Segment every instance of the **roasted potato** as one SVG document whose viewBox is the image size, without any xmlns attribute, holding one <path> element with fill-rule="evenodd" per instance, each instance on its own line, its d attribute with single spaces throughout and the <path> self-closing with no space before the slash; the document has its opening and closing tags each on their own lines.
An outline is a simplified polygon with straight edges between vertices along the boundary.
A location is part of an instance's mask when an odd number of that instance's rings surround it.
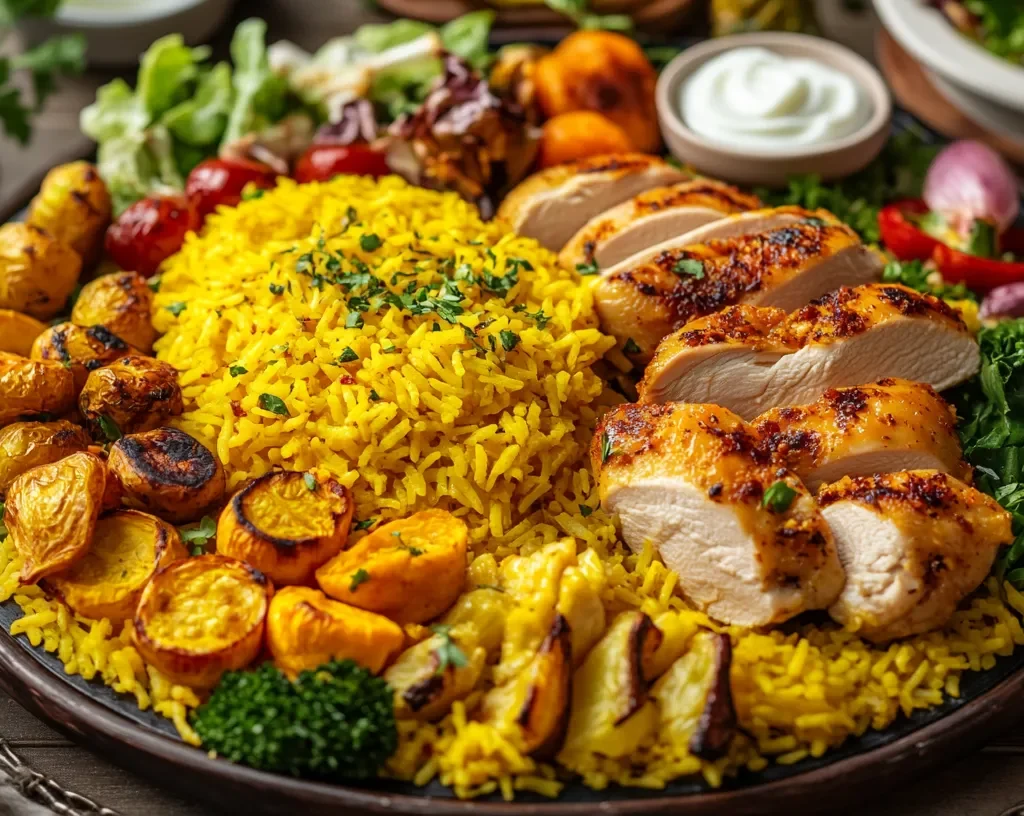
<svg viewBox="0 0 1024 816">
<path fill-rule="evenodd" d="M 62 309 L 78 281 L 81 270 L 81 259 L 73 249 L 58 241 L 44 230 L 28 224 L 11 222 L 0 226 L 0 308 L 9 308 L 45 320 L 52 318 Z"/>
<path fill-rule="evenodd" d="M 73 453 L 87 450 L 92 441 L 82 428 L 66 420 L 52 422 L 25 422 L 12 424 L 0 429 L 0 497 L 4 494 L 14 479 L 32 468 L 56 462 Z"/>
<path fill-rule="evenodd" d="M 379 527 L 348 550 L 341 552 L 316 572 L 318 584 L 328 595 L 346 603 L 383 614 L 399 623 L 423 623 L 437 617 L 453 604 L 461 592 L 465 583 L 468 530 L 464 522 L 444 510 L 427 510 Z"/>
<path fill-rule="evenodd" d="M 66 569 L 85 556 L 92 541 L 95 524 L 104 504 L 107 485 L 107 472 L 103 461 L 91 453 L 79 452 L 53 463 L 34 468 L 15 478 L 7 493 L 4 520 L 15 548 L 23 560 L 21 584 L 34 584 L 40 579 Z"/>
<path fill-rule="evenodd" d="M 84 285 L 71 311 L 71 321 L 80 326 L 102 325 L 131 345 L 144 353 L 149 353 L 158 334 L 151 320 L 153 293 L 145 279 L 135 272 L 121 272 L 102 276 Z"/>
<path fill-rule="evenodd" d="M 334 659 L 350 659 L 377 675 L 402 646 L 406 637 L 401 627 L 385 617 L 332 600 L 317 589 L 293 586 L 284 588 L 277 593 L 271 603 L 267 627 L 267 645 L 277 667 L 292 678 L 303 670 L 314 669 Z"/>
<path fill-rule="evenodd" d="M 133 510 L 119 510 L 104 516 L 97 521 L 88 553 L 70 567 L 45 579 L 46 586 L 57 592 L 75 613 L 96 620 L 107 618 L 118 628 L 133 616 L 144 588 L 158 569 L 188 556 L 176 527 L 151 515 Z"/>
<path fill-rule="evenodd" d="M 121 482 L 126 505 L 148 510 L 175 524 L 181 524 L 201 518 L 205 512 L 222 500 L 226 485 L 224 470 L 214 455 L 194 438 L 178 429 L 159 428 L 154 430 L 126 436 L 114 443 L 110 450 L 108 465 Z"/>
<path fill-rule="evenodd" d="M 152 358 L 139 355 L 130 355 L 90 372 L 79 398 L 79 410 L 95 440 L 110 441 L 118 435 L 114 429 L 121 434 L 135 433 L 151 430 L 162 425 L 171 417 L 181 414 L 183 410 L 183 400 L 175 369 L 170 365 Z"/>
<path fill-rule="evenodd" d="M 21 418 L 44 414 L 61 415 L 73 410 L 75 402 L 75 387 L 73 373 L 59 362 L 36 361 L 0 351 L 0 426 Z"/>
<path fill-rule="evenodd" d="M 348 490 L 332 479 L 318 479 L 309 473 L 275 472 L 259 477 L 235 494 L 220 515 L 217 528 L 217 552 L 245 561 L 268 575 L 279 585 L 310 584 L 317 569 L 340 551 L 347 541 L 354 509 Z"/>
<path fill-rule="evenodd" d="M 250 565 L 221 555 L 204 555 L 173 562 L 157 571 L 142 593 L 134 618 L 133 635 L 136 646 L 142 657 L 174 682 L 201 689 L 214 687 L 225 672 L 243 668 L 255 660 L 262 647 L 273 588 L 271 580 Z"/>
<path fill-rule="evenodd" d="M 9 309 L 0 309 L 0 352 L 6 352 L 25 357 L 30 356 L 33 341 L 47 328 L 45 324 L 28 315 Z"/>
<path fill-rule="evenodd" d="M 132 349 L 119 337 L 101 325 L 84 328 L 69 322 L 64 322 L 50 327 L 36 338 L 31 348 L 31 358 L 35 360 L 47 360 L 60 363 L 70 370 L 74 377 L 76 393 L 81 393 L 90 372 L 132 353 Z"/>
<path fill-rule="evenodd" d="M 27 219 L 28 223 L 46 230 L 58 240 L 75 250 L 85 263 L 90 264 L 96 260 L 102 247 L 103 234 L 111 219 L 112 207 L 111 198 L 106 186 L 93 165 L 82 160 L 53 168 L 45 177 L 38 193 L 31 203 Z"/>
</svg>

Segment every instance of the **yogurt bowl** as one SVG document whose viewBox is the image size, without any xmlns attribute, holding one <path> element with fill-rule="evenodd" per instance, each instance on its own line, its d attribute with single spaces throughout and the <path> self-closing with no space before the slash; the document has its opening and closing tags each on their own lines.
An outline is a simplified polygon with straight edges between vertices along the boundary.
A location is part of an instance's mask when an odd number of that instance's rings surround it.
<svg viewBox="0 0 1024 816">
<path fill-rule="evenodd" d="M 685 51 L 666 66 L 659 79 L 656 95 L 659 119 L 666 143 L 674 156 L 705 174 L 743 185 L 783 186 L 790 175 L 816 173 L 827 181 L 845 177 L 863 168 L 880 153 L 889 135 L 892 107 L 888 90 L 879 72 L 857 54 L 833 42 L 802 34 L 764 32 L 735 35 L 704 42 Z M 746 71 L 741 77 L 717 72 Z"/>
</svg>

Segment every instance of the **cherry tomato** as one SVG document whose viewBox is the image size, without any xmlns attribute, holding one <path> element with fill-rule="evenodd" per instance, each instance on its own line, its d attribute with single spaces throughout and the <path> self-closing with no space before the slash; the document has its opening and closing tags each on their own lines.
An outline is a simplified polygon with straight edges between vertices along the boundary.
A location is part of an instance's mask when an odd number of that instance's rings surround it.
<svg viewBox="0 0 1024 816">
<path fill-rule="evenodd" d="M 293 175 L 298 182 L 325 181 L 341 174 L 364 175 L 378 177 L 391 174 L 384 153 L 364 144 L 343 145 L 321 144 L 310 147 L 297 163 Z"/>
<path fill-rule="evenodd" d="M 189 231 L 197 231 L 201 225 L 201 219 L 196 209 L 183 195 L 144 198 L 131 206 L 106 230 L 105 247 L 108 254 L 123 270 L 136 272 L 148 278 L 156 273 L 161 263 L 180 249 Z"/>
<path fill-rule="evenodd" d="M 205 160 L 196 166 L 189 175 L 186 184 L 186 194 L 199 213 L 200 217 L 204 218 L 215 210 L 218 205 L 235 206 L 242 200 L 243 190 L 249 182 L 261 189 L 269 189 L 276 184 L 276 173 L 264 164 L 238 160 L 226 160 L 213 158 Z"/>
</svg>

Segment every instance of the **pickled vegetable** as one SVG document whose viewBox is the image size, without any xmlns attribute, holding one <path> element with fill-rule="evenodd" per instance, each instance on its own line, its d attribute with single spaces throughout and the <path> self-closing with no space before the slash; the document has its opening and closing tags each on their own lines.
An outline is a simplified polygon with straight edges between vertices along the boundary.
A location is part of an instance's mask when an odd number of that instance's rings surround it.
<svg viewBox="0 0 1024 816">
<path fill-rule="evenodd" d="M 31 357 L 35 360 L 58 362 L 73 373 L 76 394 L 82 391 L 90 372 L 129 354 L 133 351 L 122 339 L 103 326 L 93 326 L 86 328 L 67 322 L 50 327 L 37 337 L 32 346 Z"/>
<path fill-rule="evenodd" d="M 28 224 L 11 222 L 0 226 L 0 307 L 26 313 L 41 320 L 48 320 L 60 312 L 77 284 L 81 269 L 81 259 L 73 249 L 58 241 L 43 229 Z"/>
<path fill-rule="evenodd" d="M 71 312 L 71 322 L 82 327 L 103 326 L 130 345 L 144 353 L 149 353 L 158 334 L 151 320 L 153 293 L 143 277 L 133 272 L 122 272 L 102 276 L 84 285 Z"/>
<path fill-rule="evenodd" d="M 175 369 L 167 363 L 139 355 L 130 355 L 121 358 L 109 365 L 92 371 L 88 376 L 78 402 L 81 414 L 94 438 L 100 441 L 114 441 L 124 434 L 152 430 L 183 411 L 183 400 Z"/>
<path fill-rule="evenodd" d="M 56 462 L 74 453 L 86 450 L 92 442 L 82 428 L 66 420 L 53 422 L 22 422 L 12 424 L 0 429 L 0 497 L 5 493 L 15 478 L 35 467 Z"/>
<path fill-rule="evenodd" d="M 103 233 L 110 221 L 112 206 L 109 192 L 94 166 L 83 160 L 54 167 L 45 177 L 38 193 L 31 203 L 27 219 L 28 223 L 46 230 L 56 239 L 75 250 L 86 264 L 95 263 L 102 247 Z"/>
<path fill-rule="evenodd" d="M 0 352 L 0 426 L 21 418 L 29 418 L 35 415 L 62 415 L 73 410 L 76 394 L 73 373 L 58 362 L 30 360 L 16 355 Z"/>
<path fill-rule="evenodd" d="M 9 309 L 0 309 L 0 352 L 6 352 L 29 358 L 31 353 L 32 343 L 46 328 L 45 324 L 28 315 Z"/>
</svg>

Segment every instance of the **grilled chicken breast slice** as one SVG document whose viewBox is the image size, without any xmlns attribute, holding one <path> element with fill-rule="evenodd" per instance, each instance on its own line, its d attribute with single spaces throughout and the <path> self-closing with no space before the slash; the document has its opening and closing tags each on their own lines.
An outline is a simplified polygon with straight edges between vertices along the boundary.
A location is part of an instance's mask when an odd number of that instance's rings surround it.
<svg viewBox="0 0 1024 816">
<path fill-rule="evenodd" d="M 772 407 L 811 403 L 827 389 L 875 382 L 886 377 L 925 382 L 939 391 L 966 380 L 979 370 L 980 356 L 977 342 L 955 310 L 939 299 L 896 284 L 873 284 L 851 289 L 844 287 L 787 316 L 776 309 L 732 308 L 684 327 L 662 341 L 639 386 L 640 402 L 715 402 L 750 420 Z"/>
<path fill-rule="evenodd" d="M 928 469 L 850 479 L 824 487 L 819 496 L 820 506 L 834 536 L 846 575 L 846 586 L 829 611 L 833 618 L 872 642 L 881 642 L 929 631 L 945 624 L 963 599 L 981 584 L 990 570 L 1000 546 L 1012 542 L 1011 516 L 991 498 L 949 475 Z"/>
<path fill-rule="evenodd" d="M 869 385 L 828 389 L 816 402 L 805 406 L 772 409 L 756 418 L 752 424 L 763 450 L 795 473 L 812 492 L 845 476 L 867 476 L 879 473 L 924 469 L 946 472 L 960 479 L 971 479 L 971 469 L 963 460 L 954 411 L 930 386 L 905 380 L 888 379 Z"/>
<path fill-rule="evenodd" d="M 697 179 L 648 190 L 590 219 L 568 242 L 559 254 L 560 261 L 570 268 L 592 264 L 600 268 L 611 266 L 647 248 L 687 233 L 710 222 L 720 220 L 728 215 L 760 208 L 760 200 L 724 183 L 708 179 Z"/>
<path fill-rule="evenodd" d="M 548 168 L 530 176 L 511 191 L 500 206 L 497 215 L 509 221 L 514 231 L 521 235 L 534 238 L 548 249 L 558 252 L 573 235 L 593 217 L 648 189 L 672 184 L 687 179 L 690 175 L 659 158 L 646 154 L 631 153 L 593 157 Z"/>
<path fill-rule="evenodd" d="M 604 330 L 625 345 L 630 338 L 639 350 L 633 359 L 647 361 L 662 338 L 694 319 L 717 312 L 723 307 L 740 302 L 792 310 L 842 285 L 858 285 L 879 279 L 884 265 L 879 255 L 862 244 L 855 232 L 844 225 L 817 221 L 784 227 L 763 233 L 664 251 L 651 262 L 601 279 L 594 288 L 596 307 Z"/>
<path fill-rule="evenodd" d="M 722 622 L 746 626 L 776 624 L 809 609 L 825 608 L 833 602 L 842 588 L 844 577 L 830 533 L 808 491 L 794 475 L 763 457 L 745 423 L 736 415 L 715 405 L 621 405 L 605 415 L 596 432 L 591 452 L 603 507 L 619 516 L 624 540 L 636 552 L 650 539 L 667 566 L 678 574 L 680 587 L 693 604 Z M 763 506 L 764 493 L 779 480 L 785 482 L 793 497 L 784 509 Z"/>
</svg>

